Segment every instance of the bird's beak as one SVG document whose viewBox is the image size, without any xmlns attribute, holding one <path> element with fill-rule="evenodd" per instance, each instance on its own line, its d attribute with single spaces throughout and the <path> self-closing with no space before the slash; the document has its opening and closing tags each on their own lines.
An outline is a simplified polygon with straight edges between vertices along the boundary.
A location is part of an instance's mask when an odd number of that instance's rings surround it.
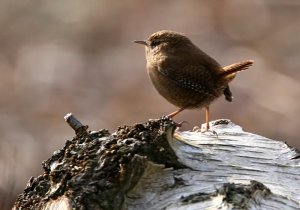
<svg viewBox="0 0 300 210">
<path fill-rule="evenodd" d="M 148 42 L 144 40 L 134 40 L 133 42 L 138 44 L 142 44 L 143 45 L 148 46 Z"/>
</svg>

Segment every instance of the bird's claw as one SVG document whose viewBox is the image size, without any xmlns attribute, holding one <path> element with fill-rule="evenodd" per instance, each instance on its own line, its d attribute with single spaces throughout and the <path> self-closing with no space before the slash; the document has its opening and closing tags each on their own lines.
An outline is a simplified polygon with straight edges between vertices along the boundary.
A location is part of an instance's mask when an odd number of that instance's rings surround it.
<svg viewBox="0 0 300 210">
<path fill-rule="evenodd" d="M 183 122 L 176 123 L 177 128 L 178 127 L 181 127 L 184 123 L 189 124 L 187 121 L 181 121 Z"/>
<path fill-rule="evenodd" d="M 215 135 L 218 137 L 218 135 L 216 131 L 211 129 L 212 128 L 207 128 L 209 129 L 205 128 L 201 127 L 203 128 L 201 128 L 197 126 L 195 126 L 192 131 L 195 132 L 200 132 L 204 134 L 212 133 L 210 134 Z"/>
</svg>

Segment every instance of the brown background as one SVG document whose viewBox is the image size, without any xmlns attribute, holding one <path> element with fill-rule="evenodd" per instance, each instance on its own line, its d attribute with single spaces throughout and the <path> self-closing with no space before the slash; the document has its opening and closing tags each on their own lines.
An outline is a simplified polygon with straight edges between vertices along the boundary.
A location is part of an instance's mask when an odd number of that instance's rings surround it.
<svg viewBox="0 0 300 210">
<path fill-rule="evenodd" d="M 163 29 L 169 29 L 185 33 L 202 49 L 224 65 L 247 59 L 255 59 L 255 64 L 250 70 L 242 72 L 232 83 L 231 88 L 235 98 L 233 103 L 227 103 L 222 97 L 211 106 L 212 119 L 228 118 L 248 131 L 260 134 L 270 138 L 286 141 L 291 145 L 300 148 L 300 142 L 297 137 L 300 126 L 300 90 L 299 86 L 300 76 L 300 2 L 296 0 L 229 0 L 225 1 L 213 0 L 162 1 L 130 0 L 119 1 L 99 0 L 55 0 L 51 1 L 25 0 L 2 0 L 0 4 L 0 118 L 0 158 L 0 194 L 2 209 L 8 208 L 9 204 L 24 188 L 28 179 L 41 173 L 41 162 L 49 157 L 56 150 L 62 147 L 66 139 L 71 139 L 75 133 L 64 123 L 63 116 L 70 111 L 93 130 L 107 128 L 113 131 L 120 125 L 146 121 L 150 118 L 156 118 L 174 111 L 175 107 L 167 102 L 154 90 L 146 74 L 144 51 L 143 47 L 133 44 L 131 40 L 147 38 L 151 33 Z M 204 112 L 199 110 L 184 112 L 174 120 L 190 122 L 182 129 L 189 129 L 204 122 Z"/>
</svg>

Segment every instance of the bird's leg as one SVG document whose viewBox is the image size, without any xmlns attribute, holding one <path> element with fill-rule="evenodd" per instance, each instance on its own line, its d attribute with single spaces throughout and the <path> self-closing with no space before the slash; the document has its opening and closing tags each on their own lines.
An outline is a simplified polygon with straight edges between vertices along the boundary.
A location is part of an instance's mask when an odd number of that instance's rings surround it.
<svg viewBox="0 0 300 210">
<path fill-rule="evenodd" d="M 185 109 L 186 108 L 180 108 L 180 109 L 171 113 L 166 116 L 167 118 L 171 118 L 171 119 L 176 115 Z M 183 123 L 188 123 L 186 121 L 182 121 L 184 122 L 176 123 L 177 125 L 177 127 L 181 127 Z"/>
<path fill-rule="evenodd" d="M 209 126 L 209 106 L 206 106 L 205 108 L 206 122 L 206 130 L 204 131 L 208 131 L 210 127 Z"/>
<path fill-rule="evenodd" d="M 206 121 L 206 127 L 204 131 L 200 131 L 203 132 L 212 132 L 212 134 L 216 135 L 217 138 L 218 136 L 218 135 L 216 131 L 214 130 L 210 130 L 209 121 L 209 106 L 207 106 L 205 107 Z"/>
<path fill-rule="evenodd" d="M 186 108 L 180 108 L 180 109 L 171 113 L 166 116 L 166 117 L 171 118 L 172 118 L 179 113 L 185 109 Z"/>
<path fill-rule="evenodd" d="M 212 132 L 214 134 L 218 134 L 214 131 L 212 131 L 210 130 L 209 119 L 209 106 L 205 106 L 205 119 L 206 121 L 204 129 L 202 125 L 200 129 L 198 126 L 197 126 L 193 128 L 193 131 L 198 132 L 204 133 L 208 132 Z"/>
</svg>

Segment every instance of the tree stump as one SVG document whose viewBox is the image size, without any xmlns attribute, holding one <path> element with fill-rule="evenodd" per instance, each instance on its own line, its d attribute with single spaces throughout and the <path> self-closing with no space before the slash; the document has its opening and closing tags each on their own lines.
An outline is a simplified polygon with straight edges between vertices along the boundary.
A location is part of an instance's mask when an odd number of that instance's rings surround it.
<svg viewBox="0 0 300 210">
<path fill-rule="evenodd" d="M 36 178 L 30 179 L 24 192 L 18 196 L 13 209 L 80 209 L 85 210 L 110 209 L 131 209 L 135 210 L 148 209 L 290 209 L 300 209 L 300 153 L 283 142 L 269 139 L 255 134 L 244 132 L 242 128 L 227 120 L 219 120 L 210 122 L 212 132 L 205 133 L 188 131 L 181 132 L 176 130 L 177 124 L 168 118 L 164 118 L 130 126 L 120 126 L 116 132 L 111 134 L 106 130 L 90 131 L 71 115 L 67 115 L 66 120 L 75 131 L 77 136 L 71 140 L 67 140 L 63 148 L 54 152 L 53 156 L 43 163 L 44 173 Z"/>
</svg>

